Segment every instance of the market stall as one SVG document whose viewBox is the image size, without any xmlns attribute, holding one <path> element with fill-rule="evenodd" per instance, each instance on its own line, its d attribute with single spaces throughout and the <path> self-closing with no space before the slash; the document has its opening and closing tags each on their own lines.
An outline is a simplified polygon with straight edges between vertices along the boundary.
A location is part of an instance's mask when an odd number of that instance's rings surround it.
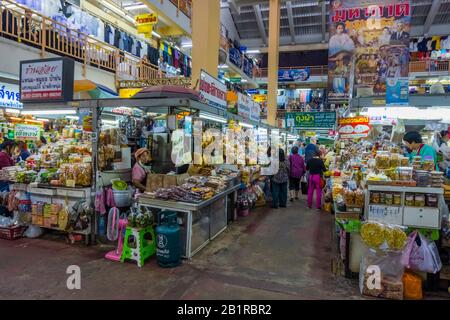
<svg viewBox="0 0 450 320">
<path fill-rule="evenodd" d="M 336 155 L 330 166 L 326 202 L 331 200 L 336 222 L 336 228 L 334 232 L 340 254 L 338 261 L 334 265 L 335 271 L 348 277 L 355 277 L 359 274 L 362 294 L 403 300 L 404 278 L 411 276 L 426 282 L 425 289 L 434 290 L 439 286 L 439 271 L 443 271 L 443 279 L 448 279 L 445 271 L 449 262 L 445 260 L 448 234 L 448 206 L 445 202 L 444 194 L 448 180 L 443 172 L 438 170 L 434 157 L 419 156 L 420 148 L 417 155 L 407 156 L 402 148 L 402 137 L 406 129 L 399 129 L 396 122 L 392 123 L 388 129 L 371 125 L 368 118 L 356 117 L 340 119 L 339 136 L 335 144 Z M 388 275 L 384 282 L 392 291 L 370 291 L 364 284 L 367 274 L 361 273 L 369 262 L 378 260 L 389 272 L 395 269 L 397 273 Z M 425 254 L 423 250 L 415 247 L 414 242 L 417 237 L 429 247 L 428 265 L 416 264 L 414 254 Z M 406 122 L 407 128 L 419 130 L 424 139 L 434 136 L 429 123 L 420 125 L 416 120 L 411 128 L 411 122 Z M 425 140 L 431 145 L 433 140 Z M 411 275 L 411 269 L 415 274 Z"/>
</svg>

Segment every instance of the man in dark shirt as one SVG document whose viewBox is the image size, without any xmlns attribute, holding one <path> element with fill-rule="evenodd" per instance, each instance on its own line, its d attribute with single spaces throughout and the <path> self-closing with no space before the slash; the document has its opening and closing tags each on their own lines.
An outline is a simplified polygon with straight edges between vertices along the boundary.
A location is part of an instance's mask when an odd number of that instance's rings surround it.
<svg viewBox="0 0 450 320">
<path fill-rule="evenodd" d="M 310 143 L 306 146 L 305 151 L 305 162 L 307 162 L 313 157 L 315 153 L 319 151 L 319 150 L 317 146 L 317 138 L 313 137 L 310 139 Z"/>
</svg>

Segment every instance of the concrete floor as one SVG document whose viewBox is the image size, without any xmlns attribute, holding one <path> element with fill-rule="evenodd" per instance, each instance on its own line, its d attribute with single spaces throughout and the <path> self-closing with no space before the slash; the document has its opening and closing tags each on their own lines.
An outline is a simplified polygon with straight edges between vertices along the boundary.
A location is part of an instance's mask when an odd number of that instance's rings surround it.
<svg viewBox="0 0 450 320">
<path fill-rule="evenodd" d="M 330 264 L 335 244 L 331 241 L 333 217 L 325 213 L 305 209 L 304 202 L 300 201 L 278 210 L 263 208 L 256 209 L 249 217 L 241 218 L 189 261 L 184 261 L 182 266 L 172 269 L 165 269 L 158 267 L 153 256 L 141 269 L 132 263 L 121 264 L 103 259 L 104 255 L 110 248 L 103 245 L 87 247 L 81 244 L 69 245 L 59 239 L 22 239 L 14 241 L 0 240 L 0 299 L 364 299 L 359 293 L 357 281 L 332 276 Z M 70 265 L 78 265 L 81 269 L 81 290 L 68 290 L 66 286 L 66 268 Z"/>
</svg>

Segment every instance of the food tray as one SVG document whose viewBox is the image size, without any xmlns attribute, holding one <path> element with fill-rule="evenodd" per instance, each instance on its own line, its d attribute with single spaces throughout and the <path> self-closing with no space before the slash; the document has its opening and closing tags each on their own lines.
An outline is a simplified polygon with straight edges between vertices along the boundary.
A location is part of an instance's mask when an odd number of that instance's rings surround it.
<svg viewBox="0 0 450 320">
<path fill-rule="evenodd" d="M 22 237 L 24 232 L 27 227 L 23 226 L 15 226 L 7 228 L 5 227 L 0 227 L 0 238 L 3 239 L 11 240 L 15 240 Z"/>
</svg>

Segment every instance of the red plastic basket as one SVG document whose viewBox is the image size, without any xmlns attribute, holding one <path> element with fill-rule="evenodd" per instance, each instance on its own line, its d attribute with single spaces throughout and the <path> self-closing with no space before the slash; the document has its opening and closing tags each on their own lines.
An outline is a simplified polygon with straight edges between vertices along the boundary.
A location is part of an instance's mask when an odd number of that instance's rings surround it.
<svg viewBox="0 0 450 320">
<path fill-rule="evenodd" d="M 14 240 L 22 237 L 26 227 L 22 226 L 15 226 L 7 228 L 3 227 L 0 227 L 0 238 L 10 240 Z"/>
</svg>

